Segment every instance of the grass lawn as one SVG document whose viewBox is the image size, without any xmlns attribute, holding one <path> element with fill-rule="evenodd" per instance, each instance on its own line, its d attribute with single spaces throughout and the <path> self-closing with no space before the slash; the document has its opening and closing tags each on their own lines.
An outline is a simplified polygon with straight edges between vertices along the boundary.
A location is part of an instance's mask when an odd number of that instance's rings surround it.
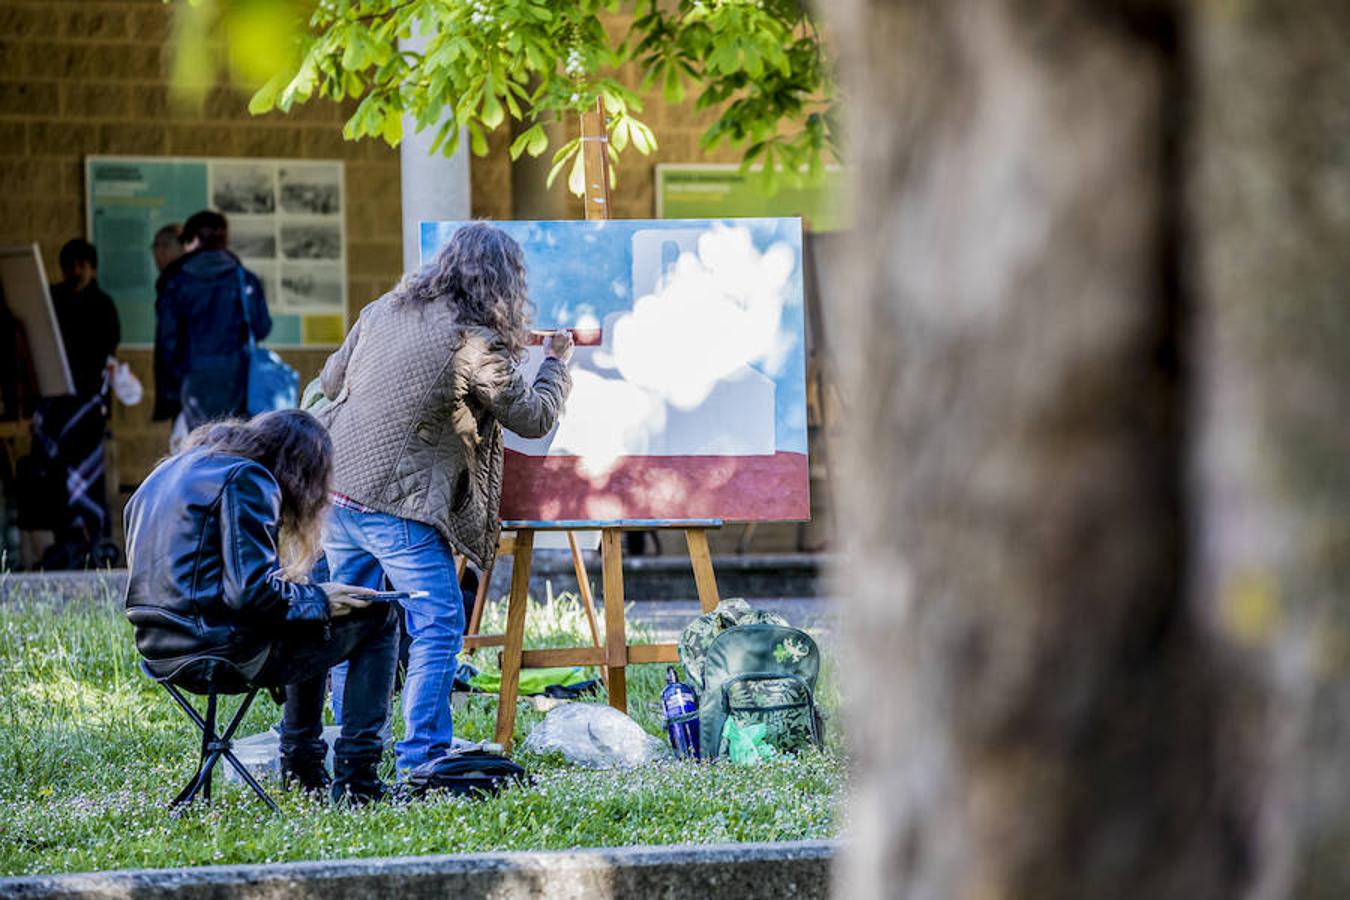
<svg viewBox="0 0 1350 900">
<path fill-rule="evenodd" d="M 646 844 L 789 840 L 832 837 L 839 829 L 844 765 L 834 713 L 838 702 L 828 657 L 818 697 L 830 721 L 828 750 L 755 768 L 673 761 L 627 772 L 578 770 L 557 759 L 516 755 L 539 783 L 476 802 L 447 798 L 357 810 L 337 810 L 268 785 L 284 814 L 274 817 L 245 790 L 216 777 L 216 802 L 171 819 L 164 806 L 192 773 L 198 736 L 164 691 L 139 675 L 131 628 L 118 611 L 100 602 L 90 608 L 41 604 L 0 607 L 0 875 L 210 864 Z M 564 597 L 531 608 L 527 647 L 575 644 L 586 631 L 576 602 Z M 658 702 L 663 666 L 629 668 L 630 714 L 648 730 L 663 737 Z M 472 739 L 490 738 L 495 718 L 495 697 L 473 697 L 467 710 L 456 714 L 456 733 Z M 239 734 L 259 732 L 277 721 L 279 708 L 260 695 Z M 521 707 L 516 734 L 517 746 L 542 715 Z M 484 631 L 500 630 L 505 611 L 497 604 L 487 610 Z M 480 652 L 473 661 L 483 667 L 491 654 Z"/>
</svg>

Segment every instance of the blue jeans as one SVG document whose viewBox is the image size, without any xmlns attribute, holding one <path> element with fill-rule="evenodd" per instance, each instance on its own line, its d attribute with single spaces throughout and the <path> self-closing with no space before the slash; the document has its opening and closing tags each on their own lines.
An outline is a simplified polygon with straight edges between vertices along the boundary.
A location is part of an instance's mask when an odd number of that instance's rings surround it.
<svg viewBox="0 0 1350 900">
<path fill-rule="evenodd" d="M 465 627 L 463 605 L 451 550 L 443 537 L 429 525 L 381 513 L 365 513 L 335 505 L 325 534 L 324 549 L 333 581 L 379 589 L 386 577 L 395 591 L 426 591 L 427 596 L 404 602 L 406 628 L 411 639 L 403 696 L 405 738 L 396 745 L 397 768 L 400 774 L 451 751 L 453 739 L 450 694 Z M 344 696 L 342 672 L 333 673 L 333 696 Z"/>
</svg>

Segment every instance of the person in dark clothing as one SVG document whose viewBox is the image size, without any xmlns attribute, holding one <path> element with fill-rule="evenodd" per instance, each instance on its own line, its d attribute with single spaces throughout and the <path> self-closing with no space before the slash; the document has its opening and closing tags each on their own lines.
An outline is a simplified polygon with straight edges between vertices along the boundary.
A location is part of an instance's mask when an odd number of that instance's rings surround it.
<svg viewBox="0 0 1350 900">
<path fill-rule="evenodd" d="M 35 408 L 32 428 L 34 451 L 25 462 L 24 494 L 21 498 L 21 527 L 50 529 L 56 541 L 43 554 L 38 566 L 44 569 L 66 569 L 104 566 L 113 563 L 119 554 L 109 539 L 111 525 L 107 504 L 105 439 L 107 434 L 107 398 L 105 373 L 120 341 L 120 321 L 113 301 L 97 284 L 98 255 L 93 245 L 77 238 L 66 243 L 58 256 L 64 279 L 51 288 L 53 305 L 74 389 L 72 395 L 44 397 Z"/>
<path fill-rule="evenodd" d="M 54 307 L 77 397 L 87 398 L 102 392 L 108 358 L 114 354 L 120 341 L 120 321 L 113 301 L 97 284 L 97 250 L 85 240 L 76 239 L 66 242 L 58 256 L 64 279 L 51 288 Z"/>
<path fill-rule="evenodd" d="M 157 271 L 162 273 L 168 266 L 182 256 L 184 252 L 181 240 L 182 225 L 177 223 L 170 223 L 157 230 L 152 241 L 151 250 Z"/>
<path fill-rule="evenodd" d="M 246 327 L 251 327 L 256 342 L 266 339 L 272 326 L 261 281 L 228 249 L 228 223 L 223 215 L 208 210 L 192 215 L 183 226 L 182 239 L 185 255 L 170 263 L 161 274 L 156 306 L 155 375 L 156 394 L 154 419 L 177 419 L 174 432 L 180 436 L 206 422 L 245 414 L 248 368 Z"/>
<path fill-rule="evenodd" d="M 328 510 L 334 447 L 324 428 L 307 412 L 286 409 L 258 416 L 250 422 L 217 422 L 192 432 L 183 451 L 159 464 L 129 500 L 125 513 L 128 567 L 125 613 L 135 627 L 136 647 L 153 673 L 197 691 L 205 687 L 201 664 L 211 657 L 227 659 L 250 684 L 286 689 L 280 742 L 284 776 L 312 793 L 329 787 L 321 720 L 328 668 L 348 661 L 342 729 L 336 744 L 332 798 L 357 804 L 381 799 L 387 791 L 377 772 L 393 684 L 398 636 L 393 604 L 362 599 L 371 591 L 337 583 L 312 584 L 304 575 L 319 552 L 320 535 Z"/>
</svg>

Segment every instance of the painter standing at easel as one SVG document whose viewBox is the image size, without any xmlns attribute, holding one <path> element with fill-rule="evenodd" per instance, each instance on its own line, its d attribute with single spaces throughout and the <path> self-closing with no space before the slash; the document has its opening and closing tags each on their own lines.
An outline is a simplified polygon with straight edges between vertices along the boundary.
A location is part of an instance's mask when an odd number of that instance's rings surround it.
<svg viewBox="0 0 1350 900">
<path fill-rule="evenodd" d="M 403 698 L 406 736 L 395 748 L 400 775 L 449 751 L 452 741 L 450 690 L 466 623 L 451 548 L 482 568 L 494 556 L 499 530 L 503 426 L 525 437 L 543 437 L 555 424 L 572 383 L 566 367 L 574 346 L 570 333 L 555 333 L 533 384 L 525 381 L 515 365 L 524 354 L 529 306 L 522 249 L 510 236 L 487 223 L 478 223 L 459 229 L 432 261 L 365 309 L 342 346 L 325 364 L 321 386 L 333 403 L 319 414 L 335 444 L 334 507 L 324 545 L 333 580 L 377 588 L 386 576 L 396 590 L 428 593 L 404 603 L 411 645 Z"/>
</svg>

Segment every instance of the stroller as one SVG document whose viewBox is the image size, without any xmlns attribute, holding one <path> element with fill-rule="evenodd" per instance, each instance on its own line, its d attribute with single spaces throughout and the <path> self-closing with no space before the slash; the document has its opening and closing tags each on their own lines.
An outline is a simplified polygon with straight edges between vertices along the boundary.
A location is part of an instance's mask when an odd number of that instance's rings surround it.
<svg viewBox="0 0 1350 900">
<path fill-rule="evenodd" d="M 51 530 L 55 543 L 45 551 L 36 568 L 47 570 L 105 568 L 118 564 L 121 554 L 110 536 L 110 520 L 106 502 L 106 457 L 105 442 L 110 389 L 106 375 L 100 392 L 90 397 L 62 396 L 40 399 L 32 421 L 33 451 L 16 465 L 20 530 Z"/>
</svg>

